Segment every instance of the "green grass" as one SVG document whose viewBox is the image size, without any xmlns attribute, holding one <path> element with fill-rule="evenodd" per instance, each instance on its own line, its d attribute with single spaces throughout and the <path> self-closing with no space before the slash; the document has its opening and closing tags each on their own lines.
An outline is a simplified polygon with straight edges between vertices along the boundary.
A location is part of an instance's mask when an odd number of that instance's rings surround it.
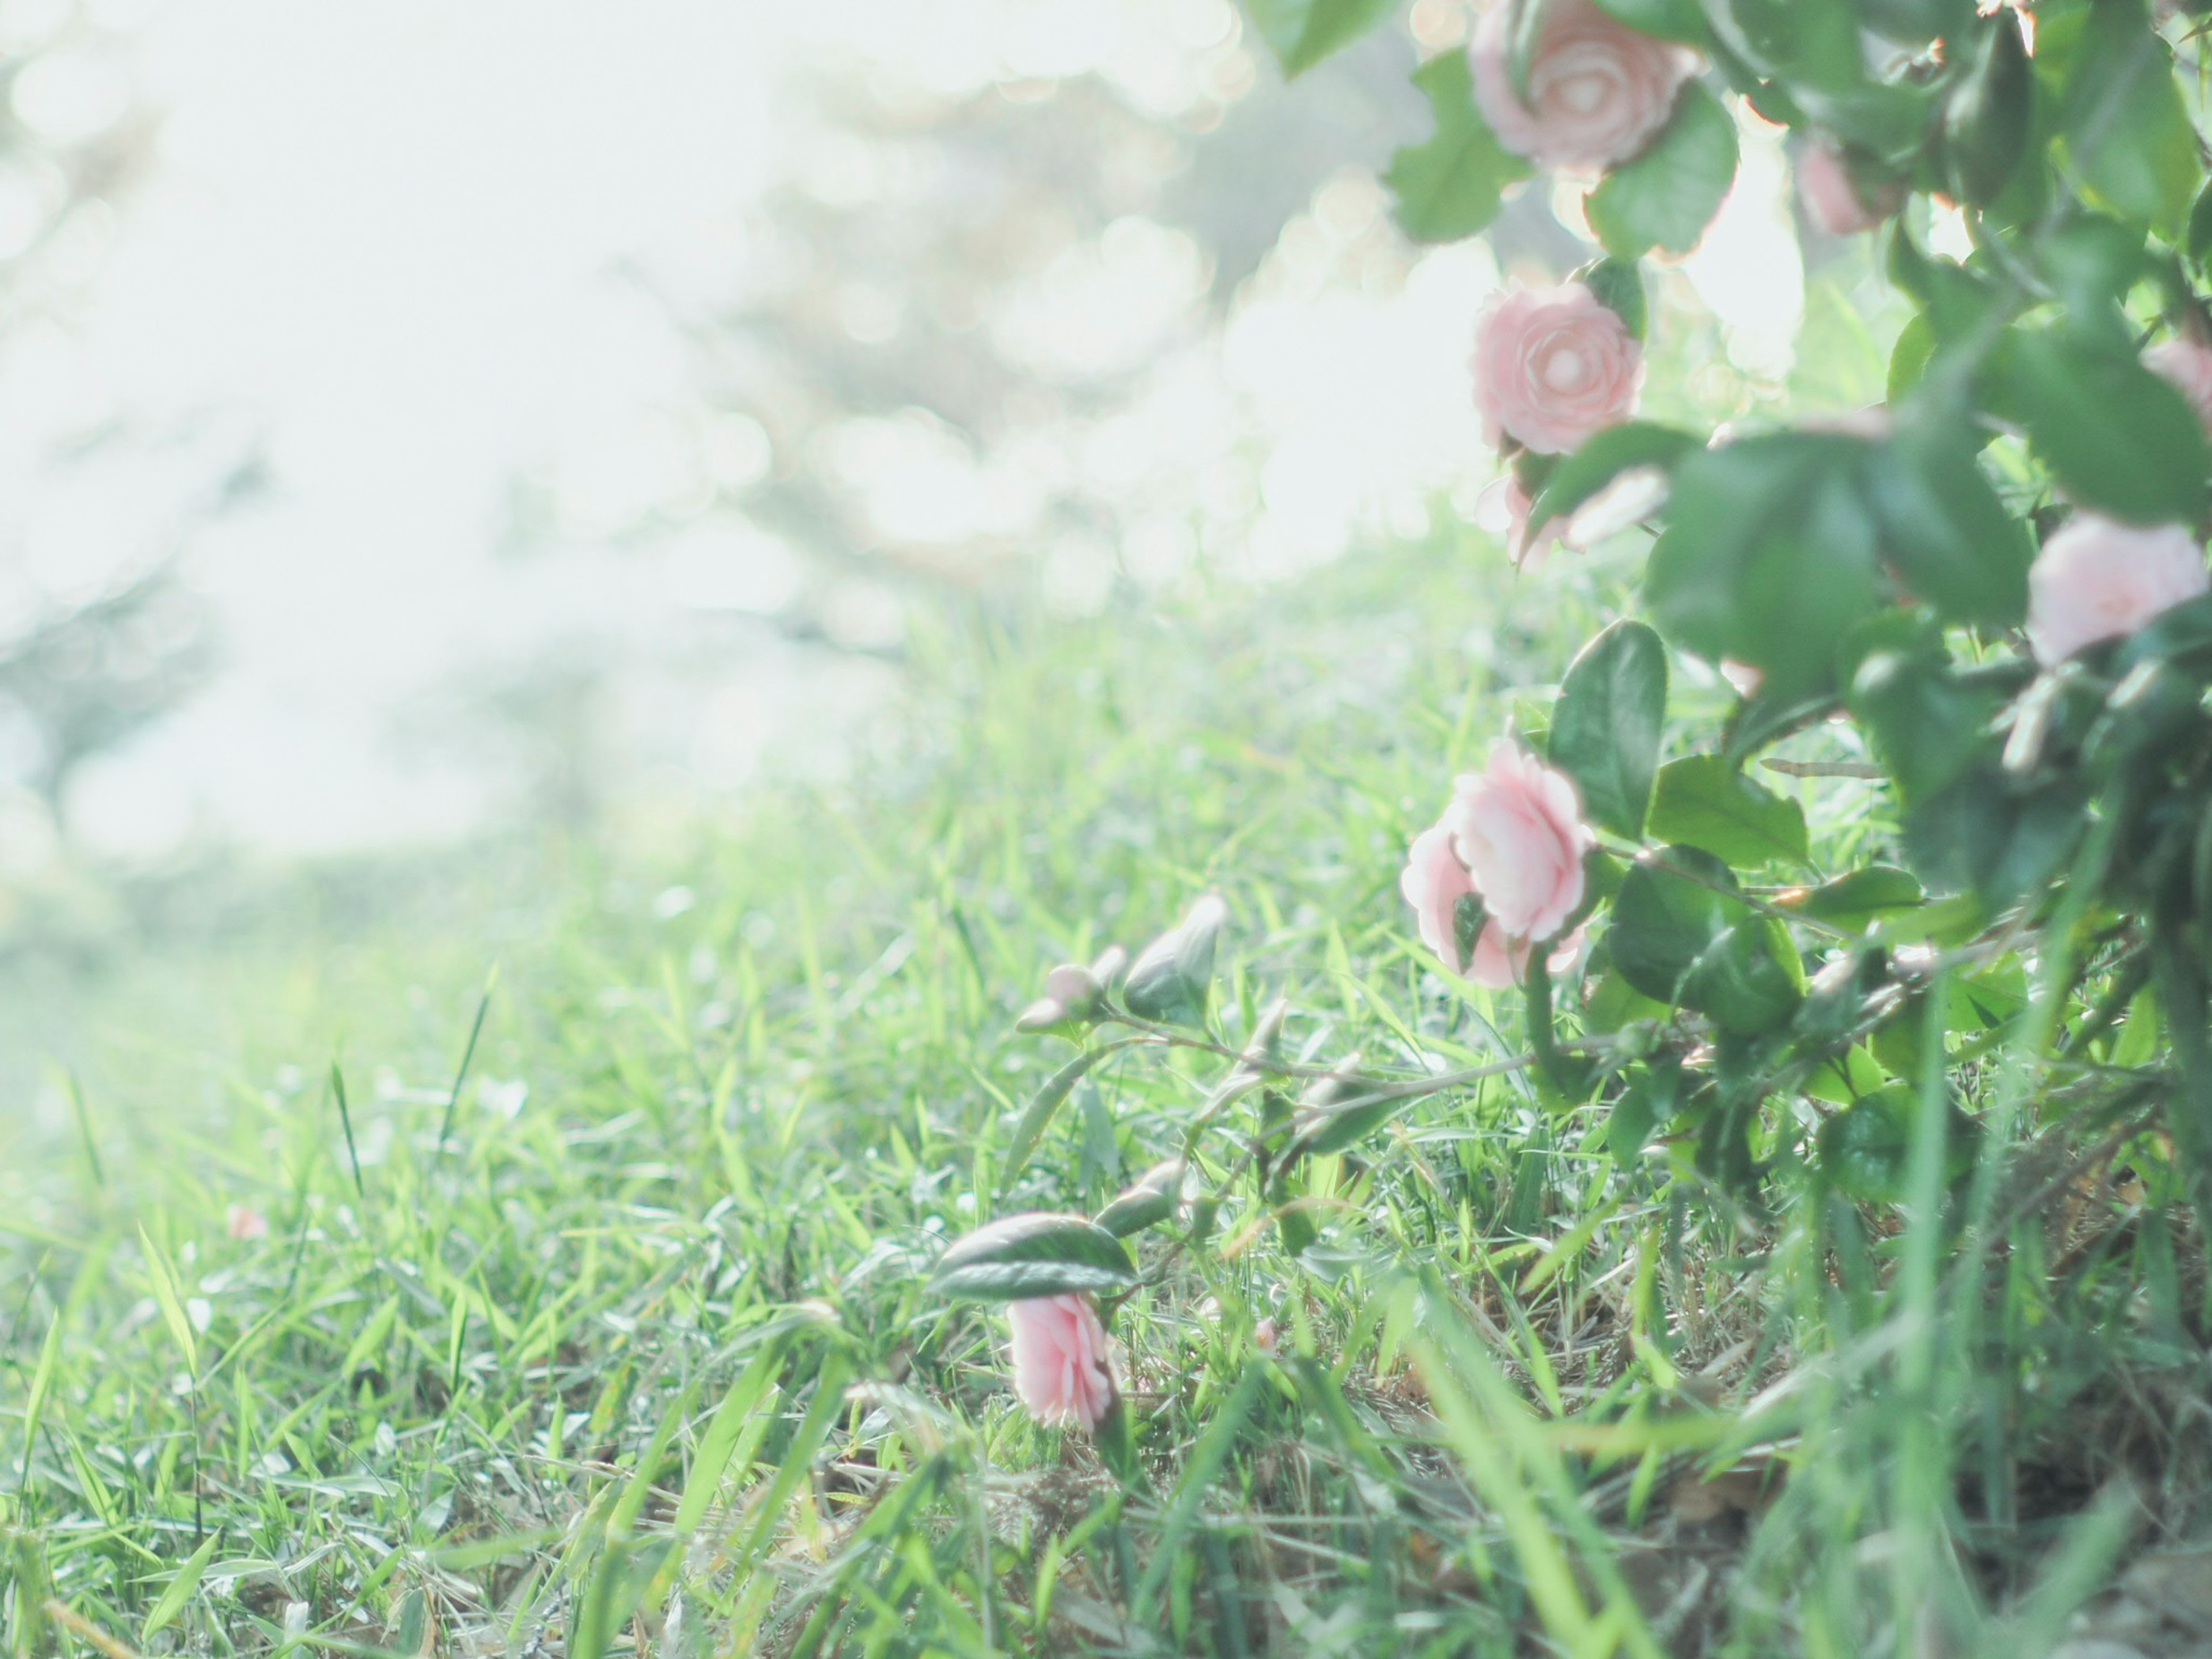
<svg viewBox="0 0 2212 1659">
<path fill-rule="evenodd" d="M 959 619 L 918 647 L 915 704 L 845 792 L 763 794 L 739 819 L 642 854 L 542 849 L 380 921 L 341 905 L 276 940 L 204 944 L 110 986 L 74 1057 L 83 1106 L 0 1125 L 0 1573 L 11 1651 L 532 1653 L 1441 1655 L 2043 1655 L 2128 1557 L 2203 1519 L 2203 1243 L 2123 1179 L 2125 1130 L 1990 1136 L 1991 1225 L 1961 1236 L 1890 1227 L 1783 1174 L 1759 1212 L 1704 1191 L 1681 1149 L 1615 1158 L 1599 1115 L 1553 1110 L 1518 1071 L 1431 1097 L 1264 1200 L 1240 1179 L 1262 1097 L 1220 1115 L 1198 1152 L 1225 1201 L 1206 1241 L 1136 1240 L 1153 1281 L 1116 1316 L 1144 1474 L 1124 1489 L 1080 1439 L 1036 1428 L 1011 1399 L 995 1311 L 937 1301 L 925 1280 L 942 1242 L 1009 1212 L 1096 1207 L 1179 1146 L 1228 1062 L 1196 1048 L 1132 1050 L 1094 1071 L 1020 1171 L 1006 1158 L 1024 1104 L 1070 1049 L 1011 1029 L 1052 963 L 1150 939 L 1206 890 L 1228 900 L 1215 1034 L 1233 1050 L 1279 994 L 1291 1059 L 1415 1076 L 1517 1054 L 1514 1011 L 1430 971 L 1395 891 L 1406 840 L 1618 597 L 1633 558 L 1569 560 L 1516 584 L 1492 548 L 1454 538 L 1367 552 L 1299 586 L 1084 625 Z M 500 974 L 467 1075 L 456 1074 L 494 961 Z M 266 1238 L 227 1237 L 230 1204 L 266 1215 Z M 1862 828 L 1815 793 L 1815 825 Z"/>
</svg>

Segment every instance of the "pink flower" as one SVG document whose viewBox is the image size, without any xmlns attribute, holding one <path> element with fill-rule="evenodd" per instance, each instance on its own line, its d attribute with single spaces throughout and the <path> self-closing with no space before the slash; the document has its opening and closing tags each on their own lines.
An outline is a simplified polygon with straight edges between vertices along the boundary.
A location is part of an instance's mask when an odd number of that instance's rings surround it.
<svg viewBox="0 0 2212 1659">
<path fill-rule="evenodd" d="M 1524 976 L 1534 945 L 1528 938 L 1510 939 L 1495 917 L 1486 916 L 1470 960 L 1462 963 L 1455 905 L 1462 896 L 1478 896 L 1472 875 L 1462 862 L 1448 824 L 1441 822 L 1414 839 L 1400 883 L 1401 894 L 1414 908 L 1418 932 L 1424 944 L 1451 971 L 1491 990 L 1510 989 Z M 1561 972 L 1571 964 L 1583 941 L 1584 931 L 1579 928 L 1547 957 L 1547 965 Z"/>
<path fill-rule="evenodd" d="M 1277 1352 L 1279 1340 L 1279 1327 L 1276 1321 L 1271 1317 L 1261 1319 L 1255 1327 L 1254 1336 L 1255 1346 L 1263 1353 L 1272 1356 Z"/>
<path fill-rule="evenodd" d="M 226 1232 L 230 1240 L 244 1242 L 258 1240 L 266 1237 L 269 1228 L 265 1217 L 250 1206 L 234 1202 L 228 1206 L 226 1216 Z"/>
<path fill-rule="evenodd" d="M 1116 1393 L 1109 1363 L 1107 1334 L 1089 1299 L 1079 1294 L 1019 1300 L 1010 1304 L 1012 1379 L 1018 1396 L 1036 1420 L 1048 1426 L 1079 1426 L 1089 1432 L 1116 1400 Z"/>
<path fill-rule="evenodd" d="M 1455 796 L 1443 819 L 1490 915 L 1510 941 L 1547 940 L 1556 935 L 1583 899 L 1585 884 L 1583 855 L 1595 842 L 1593 832 L 1580 821 L 1578 798 L 1571 780 L 1510 744 L 1494 746 L 1486 771 L 1456 780 Z"/>
<path fill-rule="evenodd" d="M 2203 550 L 2188 527 L 2177 523 L 2142 528 L 2122 523 L 2082 510 L 2044 544 L 2029 572 L 2028 637 L 2039 661 L 2054 665 L 2098 642 L 2130 635 L 2166 610 L 2212 590 Z"/>
<path fill-rule="evenodd" d="M 1572 452 L 1594 433 L 1628 419 L 1636 407 L 1644 371 L 1642 349 L 1624 322 L 1584 284 L 1571 283 L 1554 288 L 1516 289 L 1494 301 L 1480 320 L 1471 369 L 1486 441 L 1496 447 L 1507 436 L 1540 454 Z"/>
<path fill-rule="evenodd" d="M 1419 836 L 1412 844 L 1400 884 L 1401 895 L 1415 909 L 1417 930 L 1423 943 L 1455 975 L 1464 972 L 1457 938 L 1456 901 L 1475 892 L 1473 881 L 1453 845 L 1451 833 L 1442 822 Z"/>
<path fill-rule="evenodd" d="M 1593 172 L 1638 155 L 1668 123 L 1682 85 L 1696 70 L 1694 55 L 1623 25 L 1588 0 L 1560 0 L 1549 9 L 1530 57 L 1526 104 L 1514 89 L 1507 64 L 1507 33 L 1513 8 L 1500 3 L 1483 16 L 1468 49 L 1475 102 L 1502 145 L 1542 167 Z"/>
<path fill-rule="evenodd" d="M 1846 236 L 1872 229 L 1887 217 L 1896 204 L 1870 203 L 1861 194 L 1838 151 L 1825 143 L 1816 142 L 1807 144 L 1798 156 L 1795 173 L 1799 196 L 1809 219 L 1823 232 L 1832 236 Z"/>
<path fill-rule="evenodd" d="M 1475 983 L 1492 990 L 1507 990 L 1519 984 L 1525 975 L 1535 945 L 1531 939 L 1510 940 L 1495 920 L 1486 920 L 1465 976 Z M 1553 974 L 1562 973 L 1571 967 L 1587 939 L 1587 928 L 1577 927 L 1547 955 L 1547 967 Z"/>
<path fill-rule="evenodd" d="M 2191 339 L 2178 337 L 2159 343 L 2143 352 L 2144 365 L 2174 386 L 2186 398 L 2209 431 L 2212 431 L 2212 349 Z"/>
</svg>

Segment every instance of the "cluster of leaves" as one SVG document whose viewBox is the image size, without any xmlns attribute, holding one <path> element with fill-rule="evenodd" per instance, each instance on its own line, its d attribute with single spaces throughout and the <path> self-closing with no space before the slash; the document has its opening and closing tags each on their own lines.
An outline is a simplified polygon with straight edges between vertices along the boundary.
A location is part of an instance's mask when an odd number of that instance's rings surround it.
<svg viewBox="0 0 2212 1659">
<path fill-rule="evenodd" d="M 2204 532 L 2210 458 L 2196 410 L 2140 357 L 2148 338 L 2212 334 L 2197 285 L 2212 275 L 2212 191 L 2185 91 L 2197 35 L 2136 0 L 2044 0 L 2032 17 L 1956 0 L 1597 0 L 1620 22 L 1695 49 L 1707 64 L 1652 145 L 1596 182 L 1586 213 L 1603 250 L 1582 275 L 1641 334 L 1644 257 L 1692 247 L 1731 185 L 1738 159 L 1731 97 L 1840 156 L 1863 200 L 1887 205 L 1884 270 L 1915 311 L 1894 346 L 1887 408 L 1869 421 L 1731 438 L 1631 421 L 1563 457 L 1518 455 L 1532 535 L 1634 475 L 1652 499 L 1644 619 L 1615 622 L 1579 653 L 1528 741 L 1574 781 L 1599 843 L 1586 862 L 1594 948 L 1556 988 L 1538 951 L 1525 981 L 1528 1055 L 1556 1103 L 1607 1106 L 1608 1150 L 1630 1163 L 1658 1150 L 1726 1203 L 1758 1202 L 1778 1167 L 1802 1168 L 1850 1200 L 1900 1202 L 1915 1167 L 1965 1178 L 1978 1139 L 2027 1121 L 2166 1124 L 2176 1156 L 2163 1177 L 2212 1217 L 2212 598 L 2057 664 L 2039 663 L 2022 636 L 2038 545 L 2075 511 Z M 1296 1251 L 1297 1158 L 1346 1146 L 1445 1078 L 1377 1085 L 1281 1063 L 1273 1022 L 1238 1059 L 1192 1135 L 1247 1094 L 1264 1103 L 1243 1164 Z M 1400 154 L 1388 177 L 1407 234 L 1430 241 L 1478 234 L 1531 168 L 1483 123 L 1463 53 L 1449 51 L 1416 71 L 1437 135 Z M 1042 1238 L 1065 1246 L 1053 1286 L 1122 1292 L 1136 1282 L 1114 1217 L 1167 1218 L 1182 1164 L 1152 1173 L 1106 1217 L 1012 1221 L 958 1253 L 968 1294 L 1036 1294 Z M 1193 934 L 1219 923 L 1210 908 L 1146 954 L 1127 983 L 1036 1023 L 1123 1033 L 1089 1046 L 1037 1098 L 1024 1147 L 1088 1066 L 1131 1043 L 1196 1042 L 1206 1000 Z M 1255 5 L 1258 27 L 1294 74 L 1380 20 L 1364 0 Z M 1705 731 L 1669 719 L 1669 665 L 1687 656 L 1753 686 Z M 1823 792 L 1851 828 L 1842 866 L 1816 857 L 1803 806 Z M 1935 214 L 1955 214 L 1973 252 L 1960 260 L 1930 251 Z M 1510 0 L 1516 51 L 1540 35 L 1547 0 Z M 1825 761 L 1777 756 L 1793 740 L 1817 746 Z"/>
</svg>

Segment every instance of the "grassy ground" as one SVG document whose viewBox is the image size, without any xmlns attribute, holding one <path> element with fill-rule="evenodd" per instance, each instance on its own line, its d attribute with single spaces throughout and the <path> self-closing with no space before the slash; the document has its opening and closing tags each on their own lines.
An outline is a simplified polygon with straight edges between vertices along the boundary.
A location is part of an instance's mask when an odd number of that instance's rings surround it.
<svg viewBox="0 0 2212 1659">
<path fill-rule="evenodd" d="M 1613 599 L 1632 562 L 1577 561 L 1516 587 L 1492 548 L 1454 538 L 1370 553 L 1293 589 L 1088 626 L 955 623 L 923 647 L 911 720 L 840 798 L 772 796 L 696 844 L 622 863 L 541 853 L 491 883 L 556 896 L 439 921 L 427 902 L 380 924 L 343 910 L 297 943 L 161 964 L 214 986 L 172 1006 L 236 1012 L 155 1042 L 110 1017 L 48 1116 L 0 1128 L 0 1564 L 11 1651 L 817 1654 L 2042 1655 L 2083 1615 L 2121 1653 L 2193 1653 L 2212 1601 L 2193 1537 L 2205 1497 L 2202 1245 L 2063 1131 L 1991 1155 L 1996 1222 L 1962 1244 L 1778 1186 L 1769 1211 L 1713 1210 L 1670 1149 L 1616 1158 L 1596 1116 L 1549 1112 L 1515 1072 L 1428 1098 L 1264 1199 L 1237 1181 L 1257 1097 L 1206 1133 L 1200 1166 L 1228 1195 L 1207 1241 L 1139 1240 L 1155 1279 L 1116 1318 L 1144 1476 L 1124 1490 L 1081 1441 L 1032 1426 L 1006 1388 L 1001 1319 L 926 1290 L 940 1243 L 1001 1212 L 1097 1206 L 1182 1140 L 1225 1062 L 1198 1050 L 1131 1052 L 1091 1073 L 1024 1167 L 1009 1158 L 1024 1105 L 1069 1049 L 1011 1029 L 1051 963 L 1149 939 L 1207 889 L 1228 900 L 1216 1034 L 1233 1048 L 1279 994 L 1294 1056 L 1417 1075 L 1516 1053 L 1511 1012 L 1430 972 L 1394 890 L 1405 841 Z M 233 1205 L 266 1218 L 266 1237 L 231 1237 Z"/>
</svg>

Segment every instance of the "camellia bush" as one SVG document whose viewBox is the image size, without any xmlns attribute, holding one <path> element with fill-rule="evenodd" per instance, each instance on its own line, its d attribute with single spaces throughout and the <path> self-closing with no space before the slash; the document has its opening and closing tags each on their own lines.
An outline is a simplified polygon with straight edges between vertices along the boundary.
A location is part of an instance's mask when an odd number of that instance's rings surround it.
<svg viewBox="0 0 2212 1659">
<path fill-rule="evenodd" d="M 1724 1218 L 1811 1197 L 1907 1218 L 1958 1239 L 2033 1196 L 2006 1152 L 2045 1138 L 2128 1149 L 2149 1204 L 2212 1240 L 2212 599 L 2204 544 L 2212 395 L 2212 195 L 2190 100 L 2203 44 L 2188 15 L 2123 0 L 1978 7 L 1973 0 L 1510 0 L 1414 75 L 1436 128 L 1388 173 L 1405 234 L 1433 243 L 1481 234 L 1509 193 L 1547 173 L 1582 179 L 1591 259 L 1561 283 L 1505 291 L 1480 320 L 1468 392 L 1508 471 L 1513 551 L 1554 557 L 1601 532 L 1648 538 L 1638 601 L 1562 667 L 1550 708 L 1499 738 L 1478 772 L 1436 778 L 1430 825 L 1411 838 L 1401 884 L 1408 927 L 1440 970 L 1518 1003 L 1522 1035 L 1473 1071 L 1394 1078 L 1284 1050 L 1281 1005 L 1226 1042 L 1208 1004 L 1222 904 L 1210 898 L 1136 958 L 1057 968 L 1023 1024 L 1077 1048 L 1026 1109 L 1010 1179 L 1086 1072 L 1127 1049 L 1212 1053 L 1221 1068 L 1182 1150 L 1097 1215 L 1019 1214 L 959 1239 L 934 1269 L 946 1295 L 1012 1304 L 1014 1386 L 1039 1419 L 1089 1430 L 1110 1465 L 1137 1469 L 1101 1316 L 1215 1235 L 1224 1204 L 1249 1202 L 1295 1255 L 1314 1236 L 1300 1183 L 1312 1159 L 1364 1145 L 1419 1097 L 1522 1067 L 1559 1109 L 1595 1109 L 1604 1149 L 1623 1167 L 1656 1161 Z M 1741 104 L 1788 130 L 1803 211 L 1827 235 L 1867 237 L 1911 315 L 1896 337 L 1883 405 L 1814 424 L 1707 433 L 1642 420 L 1649 263 L 1692 250 L 1733 185 Z M 1379 0 L 1253 0 L 1254 21 L 1293 76 L 1381 21 Z M 1671 718 L 1668 687 L 1690 661 L 1735 690 L 1717 719 Z M 1827 793 L 1844 831 L 1813 844 L 1805 805 Z M 1153 1228 L 1167 1241 L 1141 1273 L 1130 1241 Z"/>
</svg>

